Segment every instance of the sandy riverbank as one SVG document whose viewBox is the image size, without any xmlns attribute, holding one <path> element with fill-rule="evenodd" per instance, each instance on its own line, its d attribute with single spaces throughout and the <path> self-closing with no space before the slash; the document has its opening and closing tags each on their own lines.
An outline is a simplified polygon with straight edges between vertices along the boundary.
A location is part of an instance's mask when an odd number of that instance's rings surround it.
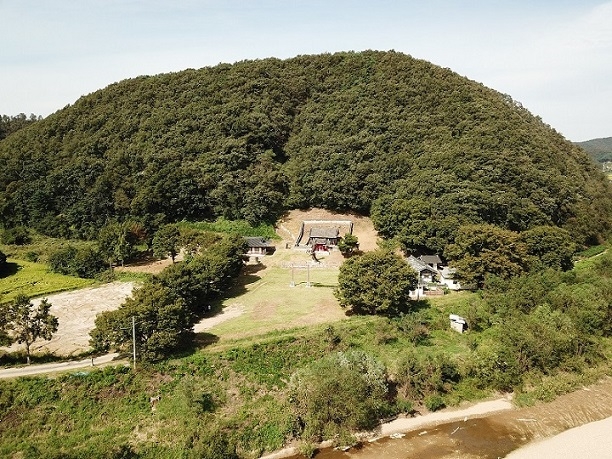
<svg viewBox="0 0 612 459">
<path fill-rule="evenodd" d="M 492 414 L 502 411 L 513 409 L 513 405 L 511 401 L 511 397 L 504 398 L 480 402 L 464 408 L 451 408 L 435 412 L 420 416 L 401 418 L 382 424 L 379 431 L 374 434 L 369 436 L 371 439 L 388 436 L 399 433 L 411 431 L 421 428 L 447 423 L 460 420 L 465 420 Z M 297 447 L 289 447 L 262 457 L 261 459 L 280 459 L 294 456 L 299 453 Z M 319 448 L 327 448 L 333 446 L 329 440 L 319 445 Z"/>
<path fill-rule="evenodd" d="M 578 459 L 612 458 L 612 417 L 606 419 L 594 422 L 568 430 L 553 437 L 531 443 L 509 454 L 506 458 L 513 459 L 567 458 Z"/>
</svg>

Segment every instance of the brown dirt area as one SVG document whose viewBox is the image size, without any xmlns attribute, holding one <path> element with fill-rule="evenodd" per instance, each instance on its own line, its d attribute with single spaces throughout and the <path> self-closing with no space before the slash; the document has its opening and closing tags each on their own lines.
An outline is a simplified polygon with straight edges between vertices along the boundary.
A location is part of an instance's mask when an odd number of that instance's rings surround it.
<svg viewBox="0 0 612 459">
<path fill-rule="evenodd" d="M 98 313 L 109 310 L 117 309 L 124 300 L 131 295 L 135 284 L 130 282 L 115 282 L 105 285 L 49 295 L 47 297 L 52 306 L 50 312 L 58 318 L 59 325 L 58 330 L 50 341 L 38 340 L 31 346 L 32 353 L 50 352 L 59 355 L 75 355 L 89 350 L 89 332 L 95 327 L 95 319 Z M 23 349 L 23 345 L 15 344 L 13 346 L 0 348 L 5 351 L 17 351 Z M 33 300 L 34 305 L 38 303 L 41 299 Z"/>
<path fill-rule="evenodd" d="M 353 213 L 339 213 L 324 209 L 316 208 L 305 210 L 292 210 L 286 213 L 277 223 L 277 234 L 283 239 L 283 243 L 287 243 L 293 245 L 299 233 L 300 227 L 303 221 L 308 220 L 351 220 L 354 225 L 353 234 L 357 236 L 360 245 L 360 249 L 364 251 L 369 251 L 377 249 L 378 234 L 374 227 L 370 218 Z M 340 227 L 340 234 L 344 235 L 346 231 L 347 227 Z"/>
</svg>

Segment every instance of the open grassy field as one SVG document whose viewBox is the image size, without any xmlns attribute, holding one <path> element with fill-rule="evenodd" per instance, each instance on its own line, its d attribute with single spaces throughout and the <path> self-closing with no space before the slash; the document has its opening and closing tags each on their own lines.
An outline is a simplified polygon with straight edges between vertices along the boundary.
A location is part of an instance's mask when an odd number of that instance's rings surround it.
<svg viewBox="0 0 612 459">
<path fill-rule="evenodd" d="M 303 268 L 294 268 L 295 287 L 290 286 L 292 277 L 291 268 L 272 266 L 251 274 L 247 274 L 243 279 L 248 283 L 238 287 L 243 292 L 223 302 L 223 308 L 239 308 L 242 313 L 237 317 L 222 323 L 208 330 L 223 340 L 257 335 L 276 330 L 336 321 L 347 317 L 332 293 L 337 284 L 338 268 L 310 268 L 311 287 L 307 286 L 307 270 Z"/>
<path fill-rule="evenodd" d="M 90 279 L 84 279 L 53 273 L 49 271 L 48 267 L 44 264 L 9 258 L 9 275 L 0 278 L 0 301 L 7 301 L 12 299 L 19 294 L 24 294 L 30 297 L 42 296 L 47 294 L 82 288 L 92 285 L 94 281 Z"/>
</svg>

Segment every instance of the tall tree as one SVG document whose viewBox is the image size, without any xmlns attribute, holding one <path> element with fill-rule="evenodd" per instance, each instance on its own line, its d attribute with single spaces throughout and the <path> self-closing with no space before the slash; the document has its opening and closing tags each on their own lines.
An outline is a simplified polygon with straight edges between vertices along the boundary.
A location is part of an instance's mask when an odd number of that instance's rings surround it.
<svg viewBox="0 0 612 459">
<path fill-rule="evenodd" d="M 446 247 L 445 255 L 451 262 L 451 266 L 457 269 L 457 279 L 466 287 L 483 288 L 487 275 L 494 275 L 506 279 L 520 274 L 527 271 L 527 250 L 525 244 L 519 240 L 519 234 L 490 224 L 462 225 L 458 231 L 454 243 Z"/>
<path fill-rule="evenodd" d="M 395 314 L 409 309 L 410 291 L 416 288 L 418 280 L 417 273 L 400 256 L 388 251 L 378 250 L 348 259 L 341 265 L 338 280 L 338 288 L 335 293 L 342 307 L 350 308 L 355 314 Z"/>
<path fill-rule="evenodd" d="M 180 241 L 181 239 L 179 230 L 177 226 L 172 224 L 161 227 L 155 234 L 152 245 L 154 253 L 157 257 L 164 258 L 170 256 L 173 263 L 180 249 Z"/>
<path fill-rule="evenodd" d="M 25 344 L 27 363 L 30 364 L 31 353 L 30 349 L 35 340 L 39 338 L 50 340 L 58 327 L 58 319 L 50 313 L 51 304 L 44 298 L 36 307 L 26 295 L 19 295 L 11 302 L 2 306 L 2 314 L 5 318 L 7 328 L 12 339 L 20 344 Z"/>
</svg>

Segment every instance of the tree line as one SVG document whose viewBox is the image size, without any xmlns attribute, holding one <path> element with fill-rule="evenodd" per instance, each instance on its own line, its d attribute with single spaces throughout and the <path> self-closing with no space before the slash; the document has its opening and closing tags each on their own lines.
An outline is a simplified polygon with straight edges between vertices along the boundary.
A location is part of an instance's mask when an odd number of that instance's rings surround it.
<svg viewBox="0 0 612 459">
<path fill-rule="evenodd" d="M 117 310 L 104 312 L 96 316 L 95 327 L 91 332 L 90 345 L 98 352 L 106 352 L 111 349 L 127 350 L 132 344 L 131 319 L 135 321 L 137 329 L 136 338 L 140 358 L 147 361 L 156 361 L 165 358 L 174 351 L 191 345 L 193 336 L 193 325 L 206 314 L 212 311 L 211 303 L 227 291 L 241 271 L 246 245 L 244 238 L 237 236 L 213 236 L 206 239 L 206 244 L 200 245 L 196 251 L 190 253 L 185 260 L 167 267 L 159 274 L 151 277 L 128 298 Z"/>
<path fill-rule="evenodd" d="M 454 241 L 462 226 L 487 224 L 518 233 L 540 226 L 565 229 L 577 245 L 594 244 L 609 235 L 612 212 L 612 192 L 609 184 L 585 154 L 511 98 L 435 65 L 395 52 L 367 51 L 251 61 L 121 81 L 80 99 L 76 103 L 0 141 L 0 158 L 5 165 L 0 172 L 0 217 L 5 227 L 24 225 L 53 236 L 95 239 L 108 223 L 138 221 L 146 230 L 182 220 L 246 219 L 251 222 L 274 221 L 287 208 L 316 206 L 371 214 L 378 230 L 384 237 L 397 237 L 407 250 L 439 253 Z"/>
</svg>

